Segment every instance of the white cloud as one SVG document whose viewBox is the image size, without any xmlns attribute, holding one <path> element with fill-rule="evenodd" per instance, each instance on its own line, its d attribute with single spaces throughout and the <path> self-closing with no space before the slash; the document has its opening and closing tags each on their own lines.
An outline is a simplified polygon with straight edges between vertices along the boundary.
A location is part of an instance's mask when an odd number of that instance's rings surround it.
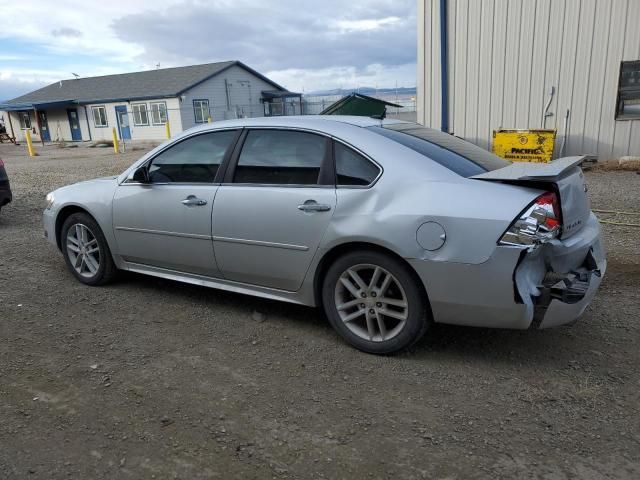
<svg viewBox="0 0 640 480">
<path fill-rule="evenodd" d="M 366 68 L 377 63 L 391 68 L 416 62 L 416 22 L 414 1 L 363 0 L 346 4 L 340 0 L 326 0 L 306 5 L 298 1 L 284 0 L 265 3 L 256 1 L 238 0 L 226 3 L 196 3 L 185 2 L 163 9 L 126 15 L 112 25 L 121 40 L 143 47 L 139 60 L 148 64 L 161 59 L 163 64 L 180 64 L 232 59 L 238 59 L 263 72 L 284 71 L 308 71 L 308 76 L 316 76 L 310 71 L 355 67 L 357 75 L 367 75 Z M 174 32 L 180 32 L 176 39 Z"/>
<path fill-rule="evenodd" d="M 344 32 L 349 32 L 354 31 L 358 32 L 375 30 L 401 22 L 401 18 L 393 16 L 379 19 L 346 20 L 339 20 L 334 22 L 335 27 Z"/>
<path fill-rule="evenodd" d="M 143 12 L 149 3 L 117 0 L 108 2 L 80 1 L 76 0 L 61 0 L 54 2 L 47 0 L 31 0 L 20 2 L 12 2 L 10 7 L 3 7 L 4 12 L 10 11 L 14 22 L 4 22 L 0 31 L 0 38 L 26 42 L 31 45 L 36 44 L 46 50 L 42 53 L 94 55 L 106 57 L 106 59 L 131 60 L 140 53 L 140 48 L 118 39 L 111 27 L 112 22 L 123 15 Z M 154 4 L 162 8 L 173 2 L 164 0 L 155 0 Z"/>
<path fill-rule="evenodd" d="M 297 0 L 215 0 L 154 0 L 153 4 L 138 0 L 87 1 L 73 0 L 31 0 L 23 2 L 0 0 L 0 8 L 17 21 L 4 22 L 0 32 L 0 45 L 10 44 L 12 49 L 0 53 L 0 98 L 11 98 L 4 86 L 11 82 L 13 86 L 48 83 L 70 77 L 71 71 L 86 76 L 151 69 L 159 62 L 164 67 L 236 59 L 274 77 L 278 82 L 295 90 L 371 85 L 391 86 L 397 81 L 415 85 L 415 0 L 363 0 L 347 3 L 340 0 L 307 1 Z"/>
<path fill-rule="evenodd" d="M 278 83 L 293 91 L 306 93 L 319 90 L 342 88 L 371 87 L 375 88 L 392 87 L 396 85 L 400 87 L 415 87 L 416 66 L 413 62 L 404 65 L 392 66 L 386 66 L 379 64 L 373 64 L 361 69 L 354 67 L 336 67 L 316 69 L 290 69 L 267 71 L 266 75 Z"/>
</svg>

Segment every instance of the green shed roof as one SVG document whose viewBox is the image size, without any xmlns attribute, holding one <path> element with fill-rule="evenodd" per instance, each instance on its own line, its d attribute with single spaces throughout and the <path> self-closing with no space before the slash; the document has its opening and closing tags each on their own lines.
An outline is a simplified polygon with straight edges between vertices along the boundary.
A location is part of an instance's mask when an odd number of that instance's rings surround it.
<svg viewBox="0 0 640 480">
<path fill-rule="evenodd" d="M 322 111 L 320 115 L 350 115 L 359 116 L 378 117 L 383 118 L 386 112 L 386 107 L 391 106 L 401 108 L 401 105 L 396 104 L 372 97 L 356 93 L 353 93 L 339 100 Z"/>
</svg>

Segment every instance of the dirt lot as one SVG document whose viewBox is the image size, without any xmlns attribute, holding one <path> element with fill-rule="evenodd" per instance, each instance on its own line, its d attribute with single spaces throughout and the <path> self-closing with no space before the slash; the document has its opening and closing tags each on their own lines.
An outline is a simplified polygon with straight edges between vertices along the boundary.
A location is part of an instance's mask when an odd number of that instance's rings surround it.
<svg viewBox="0 0 640 480">
<path fill-rule="evenodd" d="M 24 147 L 0 145 L 16 198 L 0 215 L 0 478 L 58 479 L 149 478 L 167 479 L 234 478 L 450 478 L 640 478 L 640 228 L 604 225 L 610 268 L 595 301 L 577 325 L 544 331 L 504 331 L 438 326 L 410 353 L 386 358 L 362 354 L 344 344 L 315 310 L 125 273 L 109 287 L 92 288 L 81 285 L 66 271 L 61 255 L 42 238 L 41 213 L 46 192 L 78 180 L 118 173 L 141 154 L 137 151 L 115 158 L 110 149 L 43 149 L 36 160 L 24 156 Z M 594 208 L 640 211 L 640 176 L 632 172 L 587 173 Z M 254 310 L 266 315 L 266 321 L 256 321 Z"/>
</svg>

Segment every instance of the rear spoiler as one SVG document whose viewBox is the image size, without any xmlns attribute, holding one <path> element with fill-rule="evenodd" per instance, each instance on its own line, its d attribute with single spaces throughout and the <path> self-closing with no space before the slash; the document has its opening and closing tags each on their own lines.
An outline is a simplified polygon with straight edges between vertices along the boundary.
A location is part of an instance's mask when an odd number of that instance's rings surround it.
<svg viewBox="0 0 640 480">
<path fill-rule="evenodd" d="M 470 177 L 472 178 L 488 180 L 549 180 L 559 176 L 564 172 L 575 166 L 580 164 L 585 160 L 586 156 L 573 156 L 571 157 L 564 157 L 548 163 L 514 162 L 509 166 Z"/>
</svg>

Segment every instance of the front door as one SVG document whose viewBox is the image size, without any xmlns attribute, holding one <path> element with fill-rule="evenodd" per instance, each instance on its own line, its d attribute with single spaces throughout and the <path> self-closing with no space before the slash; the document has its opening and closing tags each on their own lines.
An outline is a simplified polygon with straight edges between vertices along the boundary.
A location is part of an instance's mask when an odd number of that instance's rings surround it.
<svg viewBox="0 0 640 480">
<path fill-rule="evenodd" d="M 49 128 L 46 113 L 47 112 L 41 111 L 37 113 L 39 114 L 41 136 L 42 140 L 46 142 L 50 142 L 51 140 Z"/>
<path fill-rule="evenodd" d="M 72 140 L 75 141 L 81 141 L 82 137 L 77 109 L 69 109 L 67 110 L 70 127 Z"/>
<path fill-rule="evenodd" d="M 126 140 L 131 139 L 131 136 L 129 123 L 129 119 L 126 106 L 116 106 L 115 109 L 117 122 L 121 140 Z"/>
<path fill-rule="evenodd" d="M 229 280 L 291 291 L 299 289 L 331 218 L 336 204 L 335 185 L 319 185 L 320 173 L 330 161 L 329 149 L 330 143 L 324 136 L 297 131 L 259 129 L 248 132 L 234 171 L 230 172 L 229 182 L 220 187 L 215 199 L 212 229 L 215 253 L 221 273 Z"/>
<path fill-rule="evenodd" d="M 232 148 L 238 131 L 223 131 L 206 133 L 189 137 L 160 152 L 148 163 L 149 183 L 138 183 L 130 179 L 118 187 L 113 202 L 113 225 L 119 253 L 126 261 L 176 271 L 215 277 L 218 273 L 211 237 L 211 215 L 214 198 L 218 187 L 214 182 L 219 167 L 228 149 Z"/>
</svg>

